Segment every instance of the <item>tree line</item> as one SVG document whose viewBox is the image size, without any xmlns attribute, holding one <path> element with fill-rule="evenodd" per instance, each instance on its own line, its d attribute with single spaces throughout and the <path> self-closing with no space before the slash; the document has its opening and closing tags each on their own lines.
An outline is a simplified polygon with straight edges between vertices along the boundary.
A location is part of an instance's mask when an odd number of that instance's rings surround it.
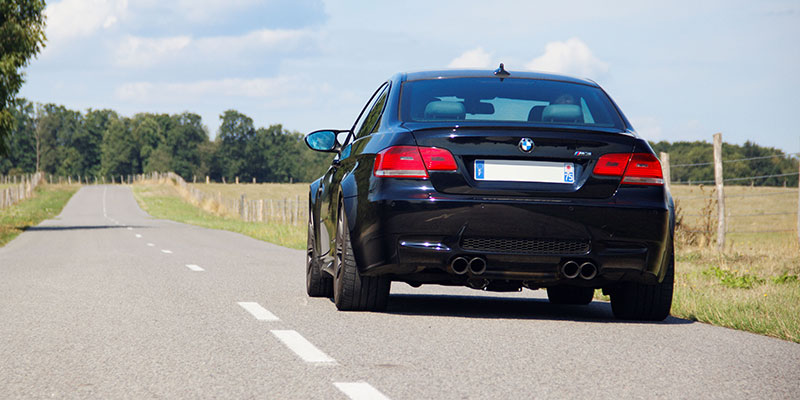
<svg viewBox="0 0 800 400">
<path fill-rule="evenodd" d="M 331 161 L 330 155 L 309 151 L 304 143 L 302 133 L 284 130 L 280 124 L 256 128 L 251 118 L 235 110 L 227 110 L 220 116 L 221 124 L 214 140 L 210 140 L 209 134 L 199 115 L 193 113 L 167 114 L 141 113 L 128 118 L 108 109 L 77 111 L 55 104 L 35 104 L 24 99 L 17 99 L 10 111 L 15 121 L 14 128 L 6 139 L 8 157 L 0 157 L 0 174 L 12 175 L 40 171 L 53 175 L 82 177 L 131 175 L 142 173 L 172 171 L 189 180 L 208 176 L 215 181 L 240 179 L 248 182 L 255 178 L 260 182 L 308 182 L 322 175 Z"/>
<path fill-rule="evenodd" d="M 330 163 L 331 155 L 307 150 L 301 133 L 288 131 L 280 125 L 256 128 L 251 118 L 235 110 L 227 110 L 220 117 L 221 123 L 214 140 L 210 140 L 208 132 L 199 115 L 193 113 L 169 114 L 140 113 L 128 118 L 108 109 L 77 111 L 55 104 L 35 104 L 24 99 L 17 99 L 9 110 L 14 120 L 14 128 L 6 139 L 8 157 L 0 156 L 0 174 L 13 175 L 41 171 L 52 175 L 82 177 L 131 175 L 142 173 L 172 171 L 189 180 L 208 176 L 215 181 L 233 181 L 237 176 L 241 181 L 276 182 L 309 182 L 322 175 Z M 798 159 L 775 148 L 763 147 L 749 141 L 742 145 L 723 143 L 723 160 L 756 159 L 724 163 L 724 178 L 790 174 L 795 175 L 731 182 L 738 184 L 777 186 L 797 186 Z M 670 153 L 672 182 L 710 181 L 714 179 L 712 144 L 703 141 L 687 142 L 659 142 L 650 143 L 656 152 Z M 702 164 L 689 166 L 681 164 Z"/>
<path fill-rule="evenodd" d="M 730 182 L 730 184 L 764 186 L 798 186 L 798 158 L 785 153 L 780 149 L 760 146 L 752 142 L 748 141 L 742 145 L 723 143 L 722 149 L 723 169 L 724 179 L 791 174 L 787 176 L 778 176 Z M 659 141 L 651 144 L 656 153 L 665 152 L 670 154 L 671 174 L 672 181 L 683 183 L 714 180 L 713 151 L 713 144 L 703 141 L 687 142 L 689 141 L 673 142 Z M 700 165 L 685 165 L 687 164 L 702 164 Z"/>
</svg>

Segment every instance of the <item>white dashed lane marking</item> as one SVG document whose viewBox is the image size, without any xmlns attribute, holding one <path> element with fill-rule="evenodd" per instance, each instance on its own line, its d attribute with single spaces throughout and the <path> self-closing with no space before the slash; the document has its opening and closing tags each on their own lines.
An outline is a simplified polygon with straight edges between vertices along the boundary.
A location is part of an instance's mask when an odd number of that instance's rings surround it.
<svg viewBox="0 0 800 400">
<path fill-rule="evenodd" d="M 152 247 L 153 247 L 156 245 L 152 243 L 147 243 L 147 246 Z"/>
<path fill-rule="evenodd" d="M 336 361 L 320 350 L 297 332 L 293 330 L 271 330 L 270 332 L 280 340 L 285 345 L 302 359 L 307 362 L 312 363 L 336 364 Z"/>
<path fill-rule="evenodd" d="M 201 272 L 205 270 L 197 265 L 191 264 L 186 264 L 185 266 L 189 269 L 196 272 Z"/>
<path fill-rule="evenodd" d="M 267 321 L 278 321 L 279 318 L 264 308 L 259 304 L 255 302 L 238 302 L 238 304 L 252 315 L 258 320 Z M 189 267 L 189 265 L 186 266 Z"/>
<path fill-rule="evenodd" d="M 171 254 L 174 253 L 170 250 L 162 249 L 161 252 L 167 254 Z"/>
<path fill-rule="evenodd" d="M 378 400 L 382 399 L 387 400 L 389 399 L 382 393 L 366 382 L 337 382 L 333 384 L 348 397 L 353 400 Z"/>
<path fill-rule="evenodd" d="M 125 229 L 129 230 L 133 230 L 133 228 L 132 227 L 128 227 Z"/>
<path fill-rule="evenodd" d="M 135 234 L 136 239 L 137 238 L 141 238 L 143 236 L 140 234 Z"/>
</svg>

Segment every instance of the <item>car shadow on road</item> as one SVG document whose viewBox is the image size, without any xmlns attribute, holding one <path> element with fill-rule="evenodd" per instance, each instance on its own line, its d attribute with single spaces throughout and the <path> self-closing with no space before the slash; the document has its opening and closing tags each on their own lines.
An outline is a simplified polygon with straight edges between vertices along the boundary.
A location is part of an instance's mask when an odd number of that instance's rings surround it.
<svg viewBox="0 0 800 400">
<path fill-rule="evenodd" d="M 552 304 L 546 299 L 489 297 L 481 296 L 391 294 L 386 313 L 401 315 L 416 315 L 471 318 L 561 320 L 603 323 L 644 323 L 673 325 L 678 324 L 690 324 L 694 321 L 669 316 L 665 321 L 627 321 L 615 319 L 612 312 L 610 303 L 601 301 L 594 301 L 587 306 L 559 305 Z"/>
<path fill-rule="evenodd" d="M 25 231 L 56 231 L 79 230 L 88 230 L 111 229 L 127 229 L 128 225 L 125 226 L 121 225 L 89 225 L 53 226 L 36 226 L 26 227 L 22 226 L 16 228 Z M 129 226 L 132 228 L 137 229 L 144 228 L 139 226 Z"/>
</svg>

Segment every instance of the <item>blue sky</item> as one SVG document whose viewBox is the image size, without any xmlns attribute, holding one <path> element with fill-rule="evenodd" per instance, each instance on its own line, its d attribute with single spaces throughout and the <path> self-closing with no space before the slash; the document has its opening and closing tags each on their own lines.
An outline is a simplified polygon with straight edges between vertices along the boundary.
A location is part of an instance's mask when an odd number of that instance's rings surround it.
<svg viewBox="0 0 800 400">
<path fill-rule="evenodd" d="M 37 102 L 55 102 L 75 109 L 110 108 L 128 116 L 141 112 L 198 112 L 214 138 L 222 111 L 234 108 L 252 117 L 258 127 L 279 123 L 288 129 L 304 132 L 325 128 L 349 128 L 363 104 L 379 83 L 398 71 L 463 67 L 494 69 L 500 61 L 510 70 L 538 70 L 567 73 L 596 80 L 611 94 L 643 137 L 652 140 L 711 140 L 711 134 L 722 131 L 725 142 L 742 143 L 748 141 L 800 153 L 800 131 L 796 124 L 800 111 L 800 1 L 621 1 L 607 2 L 585 1 L 451 1 L 225 0 L 64 0 L 48 2 L 48 46 L 27 69 L 27 82 L 19 95 Z"/>
</svg>

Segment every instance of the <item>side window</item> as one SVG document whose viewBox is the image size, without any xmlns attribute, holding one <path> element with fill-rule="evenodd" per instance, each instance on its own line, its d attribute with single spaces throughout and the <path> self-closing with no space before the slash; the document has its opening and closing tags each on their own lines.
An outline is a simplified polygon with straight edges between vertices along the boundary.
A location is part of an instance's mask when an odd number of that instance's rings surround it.
<svg viewBox="0 0 800 400">
<path fill-rule="evenodd" d="M 374 129 L 379 121 L 387 99 L 389 86 L 388 83 L 384 83 L 376 92 L 362 112 L 360 118 L 356 123 L 353 129 L 356 139 L 366 136 L 374 131 Z"/>
</svg>

